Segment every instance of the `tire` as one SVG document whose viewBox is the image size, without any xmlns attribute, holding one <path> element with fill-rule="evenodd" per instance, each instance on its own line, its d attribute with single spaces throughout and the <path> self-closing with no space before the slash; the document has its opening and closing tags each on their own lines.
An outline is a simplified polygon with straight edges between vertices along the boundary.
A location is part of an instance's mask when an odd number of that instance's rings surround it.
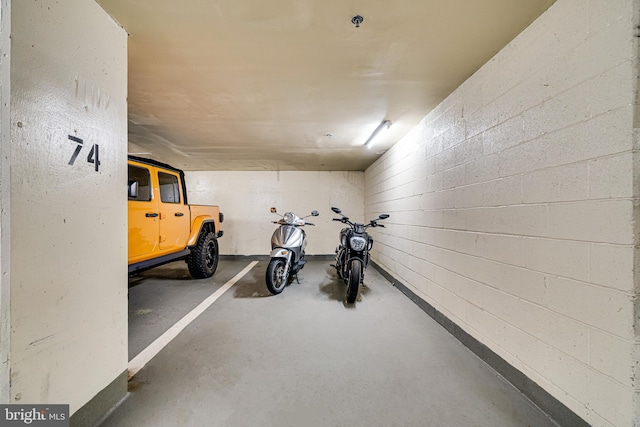
<svg viewBox="0 0 640 427">
<path fill-rule="evenodd" d="M 216 236 L 214 232 L 210 231 L 209 232 L 205 232 L 200 235 L 196 244 L 192 249 L 186 260 L 190 274 L 197 279 L 209 278 L 214 274 L 217 268 L 219 256 L 219 250 Z"/>
<path fill-rule="evenodd" d="M 350 267 L 348 271 L 349 277 L 348 275 L 347 289 L 346 302 L 350 304 L 355 303 L 357 298 L 359 287 L 362 275 L 362 263 L 359 259 L 354 259 L 351 263 Z"/>
<path fill-rule="evenodd" d="M 281 293 L 287 285 L 289 277 L 285 276 L 285 271 L 286 263 L 284 259 L 280 258 L 273 258 L 270 262 L 267 269 L 266 274 L 266 284 L 269 291 L 274 295 Z"/>
</svg>

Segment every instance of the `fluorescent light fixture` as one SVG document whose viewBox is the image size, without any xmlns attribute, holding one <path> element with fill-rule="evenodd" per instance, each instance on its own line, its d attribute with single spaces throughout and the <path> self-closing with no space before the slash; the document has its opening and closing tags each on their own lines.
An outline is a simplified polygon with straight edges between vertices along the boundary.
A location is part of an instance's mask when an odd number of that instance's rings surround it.
<svg viewBox="0 0 640 427">
<path fill-rule="evenodd" d="M 370 144 L 373 145 L 372 142 L 382 131 L 387 129 L 391 126 L 392 122 L 389 120 L 384 120 L 373 132 L 371 135 L 364 144 L 364 146 L 366 146 Z"/>
</svg>

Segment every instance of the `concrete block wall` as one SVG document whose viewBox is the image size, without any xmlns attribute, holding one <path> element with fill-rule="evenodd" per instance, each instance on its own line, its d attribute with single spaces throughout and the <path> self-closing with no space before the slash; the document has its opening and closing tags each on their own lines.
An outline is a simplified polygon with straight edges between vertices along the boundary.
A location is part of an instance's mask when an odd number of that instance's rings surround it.
<svg viewBox="0 0 640 427">
<path fill-rule="evenodd" d="M 127 207 L 125 193 L 127 175 L 126 160 L 127 138 L 127 35 L 95 1 L 67 0 L 48 2 L 19 0 L 11 2 L 11 80 L 2 80 L 2 94 L 10 84 L 10 126 L 2 120 L 2 191 L 10 189 L 10 231 L 2 224 L 2 232 L 11 231 L 10 247 L 2 245 L 3 273 L 1 296 L 5 297 L 5 254 L 10 256 L 10 312 L 2 312 L 3 322 L 8 315 L 11 327 L 9 360 L 11 379 L 1 387 L 7 387 L 9 402 L 19 404 L 69 404 L 72 415 L 118 379 L 118 389 L 110 393 L 117 400 L 102 402 L 107 407 L 126 395 L 127 345 Z M 4 154 L 10 154 L 11 174 L 6 182 Z M 2 21 L 6 17 L 3 2 Z"/>
<path fill-rule="evenodd" d="M 639 171 L 634 145 L 638 48 L 636 34 L 638 0 L 560 0 L 447 98 L 410 133 L 365 172 L 365 217 L 389 212 L 386 229 L 375 230 L 374 260 L 410 289 L 594 426 L 635 426 L 640 418 L 635 366 L 639 361 L 635 326 L 637 289 L 634 276 L 635 224 Z"/>
<path fill-rule="evenodd" d="M 270 212 L 270 207 L 276 207 L 283 215 L 288 209 L 299 215 L 307 215 L 313 210 L 318 210 L 321 216 L 308 218 L 316 227 L 305 227 L 308 239 L 307 254 L 314 255 L 334 254 L 342 224 L 330 221 L 334 216 L 330 206 L 337 206 L 354 220 L 362 221 L 364 206 L 364 172 L 357 172 L 255 171 L 236 171 L 198 172 L 185 172 L 189 203 L 219 205 L 225 217 L 222 227 L 224 235 L 219 241 L 221 254 L 230 255 L 269 255 L 271 250 L 270 239 L 277 226 L 271 222 L 280 218 Z"/>
</svg>

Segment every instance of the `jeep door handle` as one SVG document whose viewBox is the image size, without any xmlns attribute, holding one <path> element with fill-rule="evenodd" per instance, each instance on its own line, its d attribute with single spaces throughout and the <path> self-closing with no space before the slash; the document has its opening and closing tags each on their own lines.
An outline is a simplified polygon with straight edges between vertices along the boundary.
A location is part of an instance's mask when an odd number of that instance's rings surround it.
<svg viewBox="0 0 640 427">
<path fill-rule="evenodd" d="M 176 212 L 175 215 L 176 217 L 180 217 L 184 216 L 184 213 L 180 212 Z"/>
<path fill-rule="evenodd" d="M 146 213 L 145 216 L 148 217 L 157 217 L 158 215 L 158 213 Z"/>
</svg>

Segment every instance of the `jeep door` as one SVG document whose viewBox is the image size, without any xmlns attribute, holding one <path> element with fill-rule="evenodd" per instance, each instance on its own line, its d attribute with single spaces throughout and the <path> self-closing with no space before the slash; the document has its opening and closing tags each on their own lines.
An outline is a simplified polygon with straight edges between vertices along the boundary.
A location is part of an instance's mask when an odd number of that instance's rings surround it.
<svg viewBox="0 0 640 427">
<path fill-rule="evenodd" d="M 181 178 L 179 174 L 175 172 L 167 170 L 158 170 L 158 178 L 160 198 L 159 197 L 160 233 L 159 242 L 161 251 L 167 253 L 185 249 L 189 237 L 190 229 L 190 214 L 188 205 L 184 204 L 184 196 L 182 192 Z"/>
<path fill-rule="evenodd" d="M 128 203 L 128 260 L 129 264 L 142 261 L 151 258 L 158 249 L 159 219 L 158 202 L 154 195 L 151 169 L 142 164 L 128 164 L 128 184 L 129 188 Z"/>
</svg>

